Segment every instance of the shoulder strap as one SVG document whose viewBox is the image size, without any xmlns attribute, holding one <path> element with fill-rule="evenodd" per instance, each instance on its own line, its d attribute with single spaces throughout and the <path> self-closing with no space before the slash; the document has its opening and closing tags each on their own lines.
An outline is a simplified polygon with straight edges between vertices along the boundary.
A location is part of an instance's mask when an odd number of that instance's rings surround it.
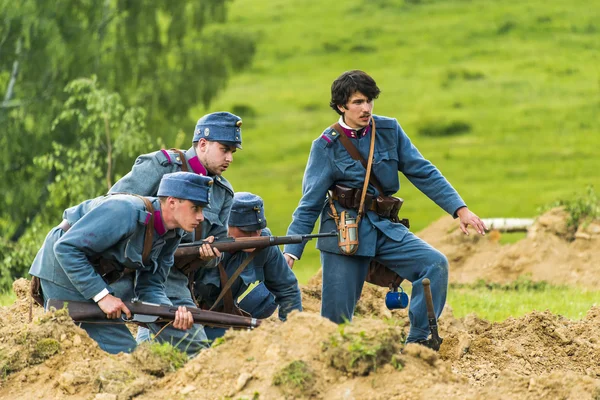
<svg viewBox="0 0 600 400">
<path fill-rule="evenodd" d="M 175 148 L 168 149 L 173 152 L 177 153 L 182 161 L 181 168 L 183 172 L 189 172 L 187 162 L 187 160 L 183 151 L 180 150 Z"/>
<path fill-rule="evenodd" d="M 246 267 L 253 259 L 258 253 L 261 249 L 255 249 L 249 255 L 242 263 L 227 281 L 224 285 L 221 283 L 222 287 L 221 292 L 209 311 L 213 311 L 222 298 L 223 299 L 228 292 L 231 294 L 230 288 L 241 273 Z"/>
<path fill-rule="evenodd" d="M 142 254 L 142 259 L 144 264 L 148 264 L 149 258 L 152 248 L 153 241 L 154 219 L 154 210 L 151 201 L 146 197 L 131 193 L 112 193 L 109 195 L 129 195 L 137 197 L 143 200 L 145 207 L 146 211 L 150 213 L 150 218 L 146 226 L 145 232 L 144 243 Z"/>
<path fill-rule="evenodd" d="M 366 170 L 368 164 L 360 154 L 352 142 L 348 138 L 344 133 L 342 128 L 338 122 L 330 127 L 338 133 L 339 139 L 347 151 L 354 160 L 360 161 L 363 166 Z M 371 169 L 370 174 L 370 181 L 377 189 L 381 195 L 385 195 L 382 186 L 373 171 Z M 373 120 L 372 139 L 375 135 L 375 121 Z M 368 158 L 372 160 L 372 152 Z"/>
<path fill-rule="evenodd" d="M 233 295 L 230 287 L 225 293 L 223 297 L 223 312 L 230 314 L 234 314 L 234 304 Z M 222 289 L 227 285 L 228 277 L 222 262 L 218 264 L 220 278 L 220 282 Z"/>
</svg>

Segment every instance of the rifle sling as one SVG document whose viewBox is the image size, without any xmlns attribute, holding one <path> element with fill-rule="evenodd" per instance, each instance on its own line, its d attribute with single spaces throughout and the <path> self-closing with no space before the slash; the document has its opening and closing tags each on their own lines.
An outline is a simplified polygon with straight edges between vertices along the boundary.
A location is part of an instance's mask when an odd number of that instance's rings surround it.
<svg viewBox="0 0 600 400">
<path fill-rule="evenodd" d="M 218 297 L 209 310 L 209 311 L 213 311 L 220 301 L 222 299 L 226 296 L 227 292 L 232 296 L 230 289 L 234 282 L 245 268 L 262 249 L 254 249 L 250 254 L 246 260 L 241 264 L 227 281 L 225 285 L 223 286 L 221 291 Z"/>
<path fill-rule="evenodd" d="M 339 122 L 330 127 L 338 133 L 340 141 L 352 158 L 357 161 L 360 161 L 364 168 L 367 169 L 368 164 L 365 160 L 360 154 L 358 150 L 350 140 L 345 134 Z M 369 178 L 370 182 L 375 186 L 380 193 L 381 196 L 385 196 L 382 186 L 376 176 L 372 170 L 370 170 Z M 373 120 L 373 137 L 375 134 L 375 123 Z M 369 156 L 372 158 L 372 155 Z"/>
<path fill-rule="evenodd" d="M 233 312 L 233 296 L 230 288 L 223 297 L 223 312 L 228 313 Z M 220 278 L 221 287 L 225 287 L 228 280 L 227 274 L 223 265 L 221 261 L 218 265 L 218 267 Z"/>
<path fill-rule="evenodd" d="M 144 243 L 142 254 L 142 260 L 144 265 L 148 265 L 149 261 L 149 257 L 152 249 L 153 240 L 154 220 L 154 210 L 151 201 L 146 197 L 131 193 L 111 193 L 111 195 L 129 195 L 134 196 L 140 198 L 144 202 L 146 211 L 150 213 L 150 218 L 146 226 L 145 232 Z"/>
</svg>

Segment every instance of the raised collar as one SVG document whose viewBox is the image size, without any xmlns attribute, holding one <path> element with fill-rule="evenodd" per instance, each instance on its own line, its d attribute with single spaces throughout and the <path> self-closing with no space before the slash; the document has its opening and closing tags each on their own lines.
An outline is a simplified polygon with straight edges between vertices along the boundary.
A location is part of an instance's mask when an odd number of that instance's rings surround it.
<svg viewBox="0 0 600 400">
<path fill-rule="evenodd" d="M 358 138 L 366 136 L 369 132 L 371 128 L 371 127 L 370 123 L 367 127 L 359 129 L 354 129 L 348 126 L 343 120 L 343 116 L 340 116 L 340 118 L 338 122 L 340 125 L 342 129 L 344 134 L 349 138 Z"/>
<path fill-rule="evenodd" d="M 167 230 L 164 225 L 161 212 L 160 210 L 155 210 L 154 213 L 154 228 L 158 235 L 163 236 L 167 231 Z"/>
<path fill-rule="evenodd" d="M 200 175 L 207 176 L 209 175 L 206 169 L 199 160 L 193 147 L 189 148 L 185 154 L 187 163 L 193 172 Z"/>
</svg>

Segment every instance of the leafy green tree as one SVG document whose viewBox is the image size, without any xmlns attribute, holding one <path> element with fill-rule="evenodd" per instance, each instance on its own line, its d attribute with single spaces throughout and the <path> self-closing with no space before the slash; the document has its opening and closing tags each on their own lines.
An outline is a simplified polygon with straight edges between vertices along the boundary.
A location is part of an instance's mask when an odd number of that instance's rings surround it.
<svg viewBox="0 0 600 400">
<path fill-rule="evenodd" d="M 200 102 L 207 106 L 226 84 L 231 74 L 249 66 L 255 53 L 255 40 L 240 29 L 231 30 L 224 27 L 228 5 L 226 0 L 55 0 L 0 0 L 0 147 L 5 150 L 0 165 L 3 178 L 0 182 L 0 237 L 15 242 L 28 235 L 34 221 L 49 222 L 61 217 L 56 211 L 86 197 L 102 194 L 113 180 L 130 168 L 132 155 L 155 148 L 159 137 L 171 144 L 179 131 L 190 131 L 197 116 L 190 115 L 189 110 Z M 97 76 L 89 82 L 79 81 L 63 91 L 67 84 L 77 78 Z M 101 109 L 117 114 L 102 115 Z M 122 136 L 111 136 L 117 131 L 124 132 Z M 114 119 L 121 112 L 124 121 Z M 104 120 L 111 121 L 107 130 Z M 141 106 L 147 113 L 139 114 Z M 111 140 L 106 140 L 107 131 Z"/>
</svg>

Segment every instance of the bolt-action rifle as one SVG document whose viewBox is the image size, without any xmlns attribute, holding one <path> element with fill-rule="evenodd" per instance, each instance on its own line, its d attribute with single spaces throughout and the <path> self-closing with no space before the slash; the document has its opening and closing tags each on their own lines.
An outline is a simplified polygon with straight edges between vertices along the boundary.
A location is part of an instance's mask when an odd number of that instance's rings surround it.
<svg viewBox="0 0 600 400">
<path fill-rule="evenodd" d="M 134 299 L 131 301 L 124 301 L 125 306 L 131 311 L 132 317 L 128 319 L 123 312 L 120 322 L 131 322 L 142 324 L 160 322 L 173 321 L 178 307 L 148 303 Z M 229 328 L 246 329 L 251 329 L 260 325 L 260 320 L 253 318 L 202 310 L 194 307 L 186 307 L 186 309 L 192 313 L 194 322 L 209 326 Z M 109 320 L 97 304 L 89 302 L 70 301 L 54 299 L 48 299 L 48 308 L 54 307 L 56 310 L 66 307 L 71 318 L 76 322 L 115 323 L 115 320 Z"/>
<path fill-rule="evenodd" d="M 337 232 L 333 231 L 328 233 L 282 236 L 265 236 L 236 238 L 228 237 L 221 240 L 217 240 L 210 244 L 213 249 L 217 249 L 222 252 L 232 253 L 246 249 L 262 249 L 271 246 L 290 244 L 297 244 L 315 238 L 333 237 L 337 236 Z M 186 274 L 199 268 L 197 264 L 199 249 L 207 241 L 196 241 L 196 242 L 180 244 L 175 253 L 175 266 Z"/>
</svg>

